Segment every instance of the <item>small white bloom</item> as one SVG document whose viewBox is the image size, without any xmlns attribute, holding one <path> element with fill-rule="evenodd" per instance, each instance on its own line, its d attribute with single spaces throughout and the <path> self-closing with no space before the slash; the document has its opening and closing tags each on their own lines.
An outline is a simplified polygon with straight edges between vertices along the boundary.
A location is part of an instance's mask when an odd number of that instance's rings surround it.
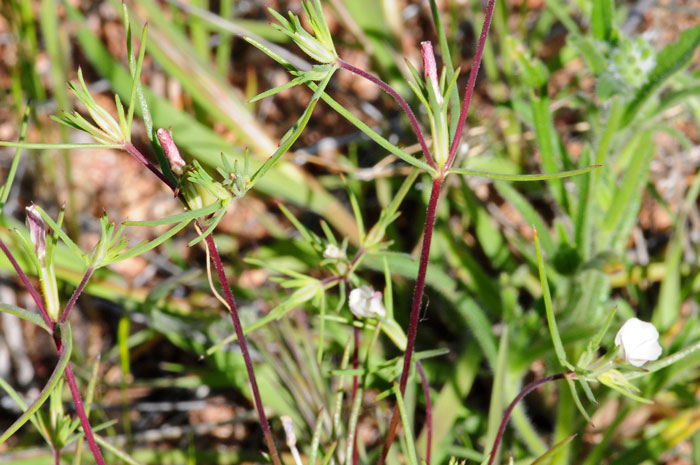
<svg viewBox="0 0 700 465">
<path fill-rule="evenodd" d="M 383 318 L 386 314 L 382 301 L 382 293 L 378 291 L 375 292 L 373 288 L 366 285 L 364 285 L 351 291 L 349 297 L 349 304 L 351 312 L 357 317 L 372 318 Z"/>
<path fill-rule="evenodd" d="M 636 318 L 631 318 L 625 322 L 618 332 L 615 338 L 615 345 L 621 347 L 621 354 L 625 361 L 638 368 L 648 361 L 653 361 L 658 359 L 662 352 L 662 348 L 658 342 L 659 336 L 658 330 L 650 323 L 642 321 Z"/>
<path fill-rule="evenodd" d="M 345 258 L 345 251 L 333 244 L 329 244 L 326 248 L 323 253 L 323 257 L 329 259 L 340 260 Z"/>
</svg>

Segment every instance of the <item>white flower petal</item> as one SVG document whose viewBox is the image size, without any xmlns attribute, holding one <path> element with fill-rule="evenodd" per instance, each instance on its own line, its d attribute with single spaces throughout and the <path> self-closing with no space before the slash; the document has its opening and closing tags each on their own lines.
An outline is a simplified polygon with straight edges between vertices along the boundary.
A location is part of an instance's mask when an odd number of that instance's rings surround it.
<svg viewBox="0 0 700 465">
<path fill-rule="evenodd" d="M 620 347 L 620 353 L 623 359 L 634 366 L 639 367 L 649 361 L 657 360 L 660 356 L 662 352 L 662 348 L 658 342 L 659 335 L 658 331 L 653 324 L 642 321 L 636 318 L 631 318 L 625 322 L 616 335 L 615 340 L 615 345 Z"/>
<path fill-rule="evenodd" d="M 375 292 L 373 288 L 364 284 L 363 286 L 353 289 L 350 293 L 348 301 L 351 312 L 357 317 L 362 318 L 381 318 L 385 316 L 385 310 L 382 303 L 382 294 L 379 292 Z"/>
</svg>

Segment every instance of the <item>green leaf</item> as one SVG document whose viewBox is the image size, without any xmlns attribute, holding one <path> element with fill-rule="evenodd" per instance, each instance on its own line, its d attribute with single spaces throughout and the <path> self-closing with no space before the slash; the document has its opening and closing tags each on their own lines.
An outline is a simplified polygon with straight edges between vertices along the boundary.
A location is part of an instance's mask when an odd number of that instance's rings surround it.
<svg viewBox="0 0 700 465">
<path fill-rule="evenodd" d="M 204 217 L 214 213 L 222 207 L 221 202 L 215 202 L 200 209 L 192 210 L 167 217 L 154 220 L 136 221 L 126 221 L 124 224 L 128 226 L 154 226 L 184 222 L 188 222 L 194 219 Z"/>
<path fill-rule="evenodd" d="M 321 97 L 327 104 L 350 122 L 371 139 L 385 149 L 407 163 L 420 169 L 432 175 L 436 174 L 435 169 L 425 162 L 411 155 L 390 142 L 356 117 L 326 93 Z M 315 83 L 310 83 L 310 88 L 315 89 Z"/>
<path fill-rule="evenodd" d="M 539 236 L 537 229 L 533 227 L 533 233 L 537 256 L 538 267 L 541 285 L 543 294 L 548 325 L 556 354 L 562 366 L 567 369 L 574 370 L 574 368 L 568 361 L 559 332 L 554 314 L 553 307 L 548 282 L 541 251 Z"/>
<path fill-rule="evenodd" d="M 558 442 L 550 448 L 547 452 L 536 459 L 531 465 L 535 465 L 547 463 L 551 463 L 544 461 L 552 456 L 556 453 L 570 443 L 577 435 L 573 434 L 562 440 Z"/>
<path fill-rule="evenodd" d="M 0 443 L 4 442 L 30 419 L 49 397 L 53 390 L 60 381 L 65 369 L 69 362 L 72 349 L 72 337 L 69 323 L 65 323 L 58 326 L 60 337 L 63 347 L 63 351 L 54 370 L 51 375 L 47 383 L 40 393 L 38 397 L 25 411 L 0 437 Z"/>
<path fill-rule="evenodd" d="M 507 201 L 514 206 L 529 224 L 534 225 L 540 234 L 540 239 L 545 252 L 549 255 L 554 256 L 556 252 L 557 248 L 544 220 L 523 195 L 517 191 L 514 187 L 507 183 L 498 181 L 494 185 L 499 194 Z"/>
<path fill-rule="evenodd" d="M 0 303 L 0 311 L 2 311 L 14 315 L 19 318 L 23 319 L 35 325 L 40 327 L 49 333 L 51 333 L 43 318 L 39 315 L 26 309 L 9 304 L 4 303 Z"/>
<path fill-rule="evenodd" d="M 522 175 L 506 174 L 493 173 L 463 168 L 451 168 L 449 171 L 450 173 L 480 177 L 499 180 L 512 181 L 538 181 L 565 178 L 580 175 L 592 171 L 601 167 L 601 165 L 594 165 L 584 168 L 554 173 L 536 174 L 526 174 Z"/>
<path fill-rule="evenodd" d="M 190 221 L 183 221 L 175 226 L 159 237 L 148 242 L 143 242 L 123 253 L 111 257 L 103 261 L 102 264 L 104 266 L 131 258 L 142 254 L 158 246 L 176 234 L 186 226 Z"/>
<path fill-rule="evenodd" d="M 271 169 L 289 149 L 301 134 L 306 126 L 317 103 L 323 94 L 326 87 L 337 67 L 333 66 L 327 72 L 326 76 L 317 87 L 308 105 L 303 113 L 291 129 L 291 132 L 286 135 L 281 142 L 279 147 L 272 156 L 266 160 L 263 164 L 252 176 L 249 184 L 252 189 L 253 185 Z"/>
<path fill-rule="evenodd" d="M 9 170 L 7 174 L 6 181 L 0 190 L 0 211 L 3 210 L 9 196 L 20 159 L 23 146 L 18 145 Z M 25 139 L 27 130 L 30 111 L 31 107 L 27 104 L 24 114 L 20 130 L 19 139 L 19 144 L 23 143 Z"/>
<path fill-rule="evenodd" d="M 543 166 L 545 171 L 552 172 L 558 172 L 562 163 L 562 155 L 559 149 L 559 138 L 554 128 L 549 103 L 549 98 L 545 97 L 537 97 L 531 91 L 530 101 L 537 142 L 540 152 Z M 557 179 L 549 181 L 554 199 L 566 210 L 568 210 L 567 194 L 561 181 Z"/>
<path fill-rule="evenodd" d="M 593 1 L 591 25 L 593 37 L 598 40 L 610 42 L 613 37 L 614 4 L 613 0 L 595 0 Z"/>
<path fill-rule="evenodd" d="M 132 71 L 133 75 L 133 82 L 132 86 L 127 119 L 127 134 L 131 134 L 131 130 L 134 112 L 137 102 L 136 98 L 141 85 L 140 78 L 146 47 L 146 43 L 148 24 L 146 23 L 143 28 L 141 37 L 139 54 L 135 69 Z M 138 102 L 143 106 L 144 101 L 142 98 Z M 149 133 L 149 138 L 152 137 Z"/>
<path fill-rule="evenodd" d="M 394 383 L 393 390 L 397 403 L 404 432 L 405 441 L 408 452 L 407 461 L 408 465 L 418 465 L 418 461 L 415 446 L 416 444 L 413 437 L 412 428 L 412 423 L 409 419 L 407 413 L 403 397 L 401 394 L 398 383 Z"/>
<path fill-rule="evenodd" d="M 89 264 L 89 258 L 70 238 L 53 220 L 41 207 L 35 204 L 37 210 L 48 225 L 68 247 L 74 253 L 87 265 Z"/>
<path fill-rule="evenodd" d="M 490 402 L 488 408 L 488 422 L 487 427 L 486 442 L 489 446 L 489 450 L 493 450 L 493 447 L 497 432 L 503 416 L 505 397 L 504 383 L 507 383 L 508 365 L 509 339 L 509 328 L 507 324 L 504 324 L 502 333 L 499 342 L 498 354 L 496 364 L 493 368 L 494 372 L 494 380 L 492 385 Z"/>
<path fill-rule="evenodd" d="M 677 42 L 668 45 L 657 55 L 657 63 L 655 67 L 649 75 L 647 81 L 635 94 L 633 98 L 626 107 L 622 121 L 622 127 L 626 126 L 633 121 L 649 98 L 657 92 L 667 80 L 677 72 L 684 68 L 691 60 L 694 54 L 695 50 L 700 44 L 700 25 L 684 30 Z"/>
<path fill-rule="evenodd" d="M 446 70 L 446 78 L 448 82 L 451 82 L 457 73 L 455 73 L 448 42 L 440 16 L 436 0 L 430 0 L 431 13 L 437 34 L 443 64 Z M 455 134 L 459 118 L 459 113 L 456 109 L 460 108 L 459 94 L 456 86 L 453 86 L 446 94 L 449 99 L 449 105 L 453 110 L 450 114 L 450 123 L 449 128 L 450 136 L 450 140 L 454 139 Z"/>
</svg>

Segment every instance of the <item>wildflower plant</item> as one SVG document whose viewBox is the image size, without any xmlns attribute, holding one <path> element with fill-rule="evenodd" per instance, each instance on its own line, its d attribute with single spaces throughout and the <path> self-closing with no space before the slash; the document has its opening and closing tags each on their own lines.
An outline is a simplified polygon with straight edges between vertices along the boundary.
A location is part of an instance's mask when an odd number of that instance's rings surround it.
<svg viewBox="0 0 700 465">
<path fill-rule="evenodd" d="M 586 61 L 605 105 L 592 113 L 594 137 L 577 160 L 565 151 L 552 122 L 548 67 L 518 40 L 508 35 L 500 44 L 513 63 L 502 65 L 513 92 L 503 112 L 532 126 L 545 174 L 461 168 L 469 109 L 497 4 L 488 0 L 475 54 L 460 104 L 460 68 L 455 68 L 435 0 L 431 4 L 443 67 L 439 68 L 431 41 L 420 42 L 422 71 L 407 63 L 410 87 L 421 110 L 415 112 L 399 91 L 374 74 L 346 62 L 333 40 L 320 0 L 302 1 L 310 33 L 296 14 L 285 16 L 270 9 L 276 31 L 289 38 L 314 65 L 285 53 L 264 39 L 247 35 L 246 40 L 286 68 L 293 78 L 287 83 L 256 95 L 251 103 L 303 84 L 313 91 L 306 108 L 264 160 L 221 153 L 214 168 L 180 150 L 187 131 L 153 123 L 140 77 L 147 45 L 144 26 L 138 58 L 134 54 L 129 16 L 123 7 L 127 37 L 129 90 L 128 109 L 115 94 L 116 117 L 94 99 L 80 71 L 71 89 L 88 114 L 64 113 L 56 120 L 90 135 L 96 143 L 59 145 L 4 142 L 0 145 L 22 148 L 113 148 L 129 153 L 171 189 L 185 211 L 167 217 L 114 224 L 104 214 L 100 220 L 100 239 L 91 251 L 83 251 L 63 229 L 63 209 L 56 220 L 36 204 L 26 210 L 28 234 L 17 230 L 16 241 L 41 281 L 41 292 L 36 290 L 11 249 L 1 240 L 0 247 L 33 299 L 41 315 L 4 303 L 0 308 L 42 328 L 52 336 L 60 358 L 48 382 L 32 405 L 17 401 L 25 412 L 0 437 L 2 443 L 30 420 L 60 460 L 61 450 L 85 438 L 97 464 L 105 463 L 101 448 L 132 464 L 135 459 L 109 445 L 89 422 L 89 406 L 98 373 L 94 369 L 85 403 L 70 365 L 73 340 L 68 316 L 97 270 L 160 247 L 192 223 L 197 235 L 188 245 L 201 245 L 206 253 L 208 286 L 229 313 L 235 332 L 222 337 L 223 324 L 206 334 L 207 345 L 195 338 L 178 338 L 233 379 L 241 372 L 259 419 L 271 462 L 283 464 L 264 404 L 269 402 L 280 419 L 295 463 L 323 456 L 323 463 L 444 463 L 449 453 L 442 449 L 460 408 L 442 402 L 465 396 L 448 385 L 434 406 L 444 424 L 434 429 L 431 384 L 422 361 L 445 355 L 446 349 L 415 350 L 421 314 L 432 310 L 426 303 L 426 284 L 441 290 L 447 317 L 466 321 L 470 342 L 457 363 L 468 382 L 457 378 L 455 386 L 472 385 L 483 356 L 495 376 L 479 452 L 469 449 L 472 459 L 490 464 L 500 461 L 499 449 L 511 417 L 523 440 L 520 455 L 539 462 L 552 455 L 562 464 L 574 435 L 572 417 L 576 408 L 587 422 L 605 386 L 635 402 L 651 402 L 652 389 L 640 389 L 634 380 L 694 360 L 700 345 L 690 330 L 673 348 L 660 347 L 659 335 L 669 336 L 679 313 L 671 297 L 681 289 L 677 279 L 663 280 L 661 308 L 649 324 L 632 317 L 630 308 L 612 297 L 608 263 L 621 261 L 649 171 L 654 145 L 648 119 L 661 119 L 671 97 L 660 92 L 673 88 L 671 78 L 686 66 L 700 42 L 700 26 L 685 31 L 678 42 L 655 54 L 645 40 L 627 38 L 616 28 L 611 1 L 593 1 L 590 34 L 585 35 L 571 23 L 571 49 Z M 366 225 L 356 182 L 342 178 L 358 234 L 339 237 L 324 219 L 317 230 L 298 218 L 292 209 L 280 203 L 279 210 L 295 230 L 293 261 L 274 255 L 274 245 L 244 259 L 246 265 L 265 269 L 282 293 L 258 292 L 269 299 L 269 312 L 249 322 L 239 311 L 214 234 L 229 208 L 272 176 L 305 129 L 321 100 L 388 152 L 410 167 L 374 222 Z M 334 76 L 345 70 L 374 84 L 390 95 L 404 112 L 421 152 L 417 157 L 368 126 L 326 92 Z M 495 190 L 532 225 L 532 240 L 514 238 L 508 243 L 469 189 L 465 176 L 491 179 Z M 544 383 L 567 381 L 551 446 L 543 441 L 517 403 Z M 417 263 L 395 250 L 395 226 L 418 178 L 430 185 Z M 496 281 L 481 269 L 456 233 L 440 225 L 440 207 L 452 208 L 459 201 L 467 204 L 478 238 L 489 261 L 506 265 Z M 393 411 L 388 422 L 375 415 L 382 427 L 371 451 L 359 438 L 366 391 L 378 391 L 375 405 L 392 398 Z M 54 256 L 60 242 L 83 267 L 82 279 L 62 309 Z M 545 181 L 553 205 L 555 232 L 523 196 L 506 182 Z M 132 143 L 133 116 L 139 111 L 159 162 L 155 164 Z M 171 225 L 154 239 L 130 246 L 128 227 L 153 227 Z M 554 372 L 521 387 L 529 366 L 541 358 Z M 425 404 L 425 426 L 418 432 L 416 419 L 413 380 L 419 381 Z M 693 182 L 677 221 L 680 232 L 700 189 L 700 181 Z M 60 401 L 64 381 L 70 389 L 78 419 L 70 419 Z M 517 294 L 525 290 L 538 298 L 544 312 L 521 307 Z M 415 283 L 411 299 L 403 299 L 394 289 L 403 278 Z M 403 459 L 391 451 L 401 422 Z M 616 304 L 627 320 L 612 342 L 610 334 L 618 322 Z M 252 341 L 266 366 L 256 369 L 249 345 Z M 448 273 L 431 261 L 431 250 L 445 262 Z M 12 181 L 11 175 L 0 193 L 4 206 Z M 237 340 L 240 356 L 224 349 Z M 505 36 L 505 24 L 496 16 L 496 28 Z M 18 400 L 18 394 L 3 381 L 2 387 Z M 462 186 L 459 197 L 449 184 Z M 232 356 L 240 370 L 230 370 Z M 49 418 L 40 408 L 48 402 Z M 456 272 L 448 269 L 461 260 Z M 409 325 L 399 324 L 405 314 Z"/>
</svg>

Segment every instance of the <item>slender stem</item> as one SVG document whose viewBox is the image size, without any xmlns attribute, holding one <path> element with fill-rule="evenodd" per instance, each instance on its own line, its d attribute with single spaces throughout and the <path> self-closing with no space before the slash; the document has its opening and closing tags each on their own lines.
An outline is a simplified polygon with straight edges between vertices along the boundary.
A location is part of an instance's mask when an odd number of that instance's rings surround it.
<svg viewBox="0 0 700 465">
<path fill-rule="evenodd" d="M 12 265 L 20 279 L 23 283 L 32 297 L 40 312 L 45 322 L 51 331 L 54 331 L 55 323 L 49 316 L 43 301 L 41 297 L 30 281 L 28 277 L 21 268 L 12 254 L 2 240 L 0 240 L 0 247 Z"/>
<path fill-rule="evenodd" d="M 432 407 L 429 384 L 424 370 L 420 361 L 416 360 L 416 368 L 420 377 L 426 404 L 426 417 L 425 426 L 427 429 L 427 433 L 426 456 L 425 461 L 427 465 L 430 465 L 431 461 L 432 435 Z"/>
<path fill-rule="evenodd" d="M 481 33 L 475 56 L 473 60 L 467 85 L 454 138 L 451 146 L 448 159 L 445 165 L 446 170 L 452 165 L 461 140 L 463 130 L 474 89 L 477 76 L 480 66 L 486 41 L 490 27 L 495 5 L 495 0 L 489 0 Z"/>
<path fill-rule="evenodd" d="M 246 367 L 256 408 L 261 424 L 266 442 L 274 465 L 282 465 L 263 406 L 258 386 L 244 333 L 238 314 L 236 304 L 228 282 L 218 250 L 211 233 L 204 240 L 217 273 L 237 336 Z M 175 192 L 177 187 L 142 154 L 131 143 L 126 143 L 123 148 L 143 164 L 163 182 Z M 179 198 L 184 202 L 183 195 L 179 192 Z"/>
<path fill-rule="evenodd" d="M 104 459 L 97 444 L 87 415 L 82 400 L 81 395 L 78 389 L 71 366 L 68 364 L 65 369 L 64 374 L 69 386 L 78 417 L 79 417 L 86 439 L 93 455 L 98 465 L 105 465 Z M 63 349 L 59 348 L 59 352 Z"/>
<path fill-rule="evenodd" d="M 75 406 L 88 443 L 95 459 L 98 465 L 106 465 L 94 438 L 90 423 L 84 409 L 83 404 L 70 364 L 67 364 L 64 375 L 69 385 Z M 56 326 L 55 322 L 49 317 L 43 302 L 40 296 L 16 261 L 11 253 L 4 243 L 0 239 L 0 247 L 10 261 L 18 275 L 27 288 L 39 309 L 48 327 L 54 332 Z M 54 340 L 60 355 L 63 349 L 60 339 L 56 338 Z M 74 294 L 76 300 L 79 293 Z M 73 305 L 69 301 L 70 308 Z M 71 310 L 68 306 L 66 310 Z"/>
<path fill-rule="evenodd" d="M 417 120 L 413 112 L 406 101 L 388 84 L 379 78 L 338 58 L 337 63 L 342 68 L 366 79 L 377 85 L 395 99 L 406 114 L 415 133 L 428 163 L 434 168 L 436 167 L 429 150 L 424 136 L 421 130 Z"/>
<path fill-rule="evenodd" d="M 213 264 L 217 273 L 225 298 L 230 310 L 230 314 L 237 336 L 246 367 L 256 408 L 258 413 L 267 445 L 274 465 L 282 465 L 274 441 L 264 409 L 255 375 L 246 340 L 238 314 L 236 304 L 225 274 L 223 265 L 215 243 L 210 233 L 205 239 L 210 255 Z"/>
<path fill-rule="evenodd" d="M 60 319 L 60 323 L 64 323 L 68 318 L 70 312 L 74 306 L 78 298 L 82 293 L 84 289 L 95 270 L 93 267 L 88 267 L 81 281 L 78 286 L 75 290 L 65 308 L 62 314 Z"/>
<path fill-rule="evenodd" d="M 60 449 L 56 446 L 54 444 L 53 448 L 54 454 L 54 464 L 56 465 L 60 465 Z"/>
<path fill-rule="evenodd" d="M 494 443 L 489 459 L 488 465 L 492 465 L 494 461 L 508 422 L 511 414 L 518 402 L 524 398 L 527 395 L 538 387 L 548 382 L 561 380 L 567 378 L 567 373 L 560 373 L 558 374 L 552 375 L 535 381 L 526 386 L 515 398 L 508 407 L 505 412 L 497 434 Z"/>
<path fill-rule="evenodd" d="M 126 142 L 122 148 L 130 154 L 150 170 L 154 174 L 164 183 L 173 190 L 175 190 L 177 186 L 169 179 L 149 160 L 134 146 L 130 142 Z"/>
<path fill-rule="evenodd" d="M 408 379 L 415 342 L 420 311 L 425 284 L 432 237 L 434 228 L 436 211 L 443 180 L 441 176 L 433 180 L 431 195 L 427 209 L 426 221 L 416 284 L 414 291 L 413 300 L 410 316 L 409 328 L 402 372 L 399 385 L 401 395 L 404 395 Z M 383 450 L 377 465 L 383 465 L 391 445 L 394 439 L 399 420 L 399 409 L 395 407 L 385 442 Z"/>
</svg>

